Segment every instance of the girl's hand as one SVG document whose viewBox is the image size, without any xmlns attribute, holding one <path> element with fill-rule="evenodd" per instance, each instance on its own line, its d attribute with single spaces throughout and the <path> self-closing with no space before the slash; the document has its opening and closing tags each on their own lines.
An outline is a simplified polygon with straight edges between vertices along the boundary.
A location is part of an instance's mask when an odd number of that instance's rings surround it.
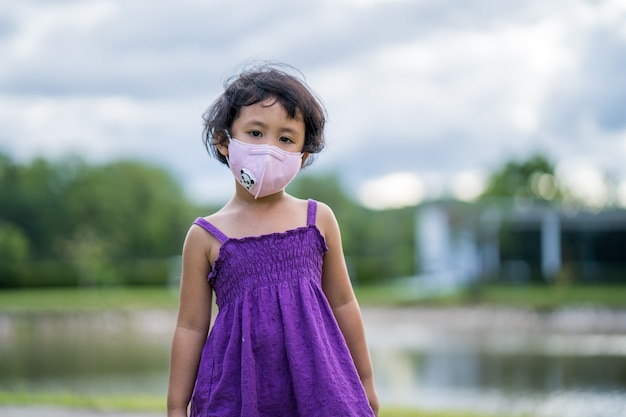
<svg viewBox="0 0 626 417">
<path fill-rule="evenodd" d="M 379 403 L 378 399 L 373 380 L 373 377 L 368 380 L 361 380 L 366 393 L 369 403 L 369 404 L 373 411 L 375 416 L 378 417 L 379 413 Z"/>
<path fill-rule="evenodd" d="M 167 417 L 188 417 L 186 410 L 168 410 Z"/>
</svg>

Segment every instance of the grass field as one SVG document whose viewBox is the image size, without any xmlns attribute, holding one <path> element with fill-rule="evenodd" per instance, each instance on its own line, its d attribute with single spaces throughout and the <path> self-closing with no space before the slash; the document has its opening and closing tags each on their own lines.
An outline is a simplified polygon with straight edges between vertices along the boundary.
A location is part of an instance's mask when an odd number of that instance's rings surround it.
<svg viewBox="0 0 626 417">
<path fill-rule="evenodd" d="M 486 286 L 464 291 L 426 296 L 413 289 L 396 286 L 355 287 L 359 301 L 362 306 L 382 306 L 395 307 L 399 306 L 442 307 L 466 305 L 503 306 L 537 309 L 554 309 L 570 307 L 626 308 L 626 286 Z M 178 300 L 176 289 L 135 287 L 131 288 L 114 288 L 103 289 L 78 289 L 74 288 L 58 289 L 0 290 L 0 312 L 19 311 L 78 311 L 83 310 L 176 308 Z"/>
<path fill-rule="evenodd" d="M 21 391 L 0 391 L 0 405 L 32 406 L 41 405 L 99 410 L 118 410 L 143 412 L 147 411 L 164 413 L 165 407 L 165 400 L 162 396 L 134 395 L 107 395 L 98 396 L 92 395 L 88 396 L 69 393 L 56 393 L 44 392 L 36 393 Z M 458 412 L 434 411 L 414 410 L 398 408 L 383 408 L 380 411 L 379 417 L 496 417 L 492 415 Z M 501 415 L 497 417 L 507 417 Z"/>
<path fill-rule="evenodd" d="M 89 310 L 126 309 L 147 309 L 160 308 L 173 309 L 177 307 L 178 300 L 176 291 L 164 288 L 140 287 L 128 288 L 123 287 L 119 288 L 95 289 L 78 289 L 74 288 L 19 290 L 0 290 L 0 312 L 33 311 L 74 311 Z"/>
<path fill-rule="evenodd" d="M 553 309 L 577 307 L 615 308 L 626 309 L 626 286 L 549 286 L 545 285 L 527 286 L 482 286 L 469 289 L 437 294 L 423 294 L 417 289 L 409 287 L 398 286 L 378 287 L 365 287 L 356 289 L 358 298 L 361 305 L 391 306 L 448 307 L 475 305 L 498 307 L 511 307 L 535 309 Z"/>
</svg>

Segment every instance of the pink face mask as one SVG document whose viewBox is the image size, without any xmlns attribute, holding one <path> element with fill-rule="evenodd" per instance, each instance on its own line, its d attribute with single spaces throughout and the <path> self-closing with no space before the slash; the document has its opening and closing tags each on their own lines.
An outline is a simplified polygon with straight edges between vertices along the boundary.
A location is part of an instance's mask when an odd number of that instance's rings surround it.
<svg viewBox="0 0 626 417">
<path fill-rule="evenodd" d="M 285 151 L 277 147 L 263 144 L 248 144 L 231 138 L 228 147 L 229 155 L 227 159 L 231 170 L 236 180 L 256 198 L 261 198 L 282 191 L 295 177 L 299 171 L 302 163 L 302 153 Z"/>
</svg>

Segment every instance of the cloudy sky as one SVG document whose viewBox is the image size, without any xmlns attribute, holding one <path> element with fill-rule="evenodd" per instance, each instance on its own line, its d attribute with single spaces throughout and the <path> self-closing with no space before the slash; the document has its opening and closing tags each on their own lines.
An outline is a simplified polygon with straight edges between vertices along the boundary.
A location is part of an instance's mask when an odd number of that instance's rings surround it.
<svg viewBox="0 0 626 417">
<path fill-rule="evenodd" d="M 375 205 L 376 197 L 419 199 L 451 191 L 471 196 L 483 177 L 506 160 L 543 152 L 557 164 L 563 179 L 596 194 L 606 194 L 601 178 L 606 174 L 626 191 L 626 0 L 526 0 L 514 3 L 495 0 L 309 0 L 290 2 L 279 0 L 181 0 L 174 2 L 147 0 L 0 0 L 0 151 L 24 163 L 37 155 L 52 158 L 75 153 L 94 163 L 133 157 L 169 168 L 196 201 L 223 202 L 233 190 L 229 171 L 205 154 L 200 140 L 202 111 L 221 93 L 224 81 L 247 59 L 279 60 L 297 66 L 323 100 L 329 113 L 328 146 L 311 168 L 311 172 L 337 171 L 350 191 Z"/>
</svg>

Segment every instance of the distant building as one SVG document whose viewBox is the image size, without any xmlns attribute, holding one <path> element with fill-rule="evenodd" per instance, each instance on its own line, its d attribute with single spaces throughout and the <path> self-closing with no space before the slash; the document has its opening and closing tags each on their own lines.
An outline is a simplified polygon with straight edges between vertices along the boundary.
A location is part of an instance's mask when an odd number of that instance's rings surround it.
<svg viewBox="0 0 626 417">
<path fill-rule="evenodd" d="M 422 204 L 418 209 L 416 225 L 416 256 L 419 275 L 424 283 L 439 286 L 461 286 L 480 279 L 514 283 L 526 283 L 544 281 L 554 281 L 592 283 L 626 283 L 626 210 L 613 209 L 594 212 L 581 210 L 563 209 L 531 201 L 499 201 L 488 203 L 467 204 L 456 202 L 438 202 Z"/>
</svg>

